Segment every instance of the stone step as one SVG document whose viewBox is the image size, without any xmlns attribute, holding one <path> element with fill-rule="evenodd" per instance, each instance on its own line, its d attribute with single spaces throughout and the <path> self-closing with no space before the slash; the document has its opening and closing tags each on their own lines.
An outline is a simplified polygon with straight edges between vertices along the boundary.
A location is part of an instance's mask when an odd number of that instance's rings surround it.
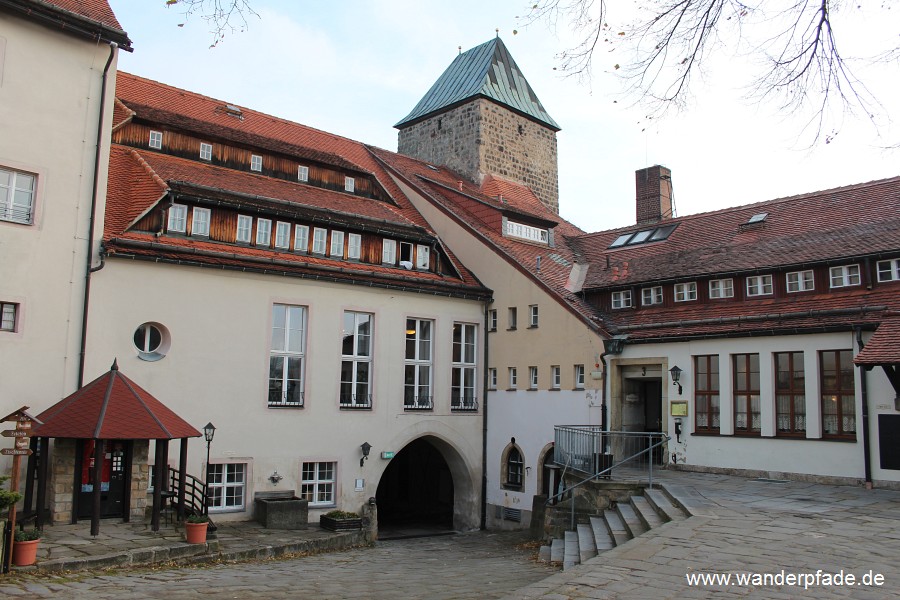
<svg viewBox="0 0 900 600">
<path fill-rule="evenodd" d="M 628 541 L 631 537 L 625 527 L 624 523 L 618 513 L 615 510 L 607 509 L 603 511 L 603 516 L 608 530 L 613 540 L 615 547 Z"/>
<path fill-rule="evenodd" d="M 539 550 L 539 560 L 546 563 L 549 563 L 551 559 L 551 549 L 549 545 L 542 545 Z"/>
<path fill-rule="evenodd" d="M 591 526 L 587 524 L 577 524 L 577 530 L 580 562 L 583 563 L 598 555 L 596 544 Z"/>
<path fill-rule="evenodd" d="M 642 496 L 631 496 L 631 505 L 637 517 L 648 531 L 649 530 L 661 526 L 665 521 L 657 512 L 653 506 L 647 499 Z"/>
<path fill-rule="evenodd" d="M 616 507 L 616 512 L 620 517 L 629 536 L 633 538 L 642 534 L 648 529 L 638 516 L 635 511 L 632 505 L 628 503 L 619 502 Z"/>
<path fill-rule="evenodd" d="M 562 563 L 564 559 L 564 544 L 565 544 L 563 539 L 556 538 L 551 541 L 551 552 L 550 563 Z"/>
<path fill-rule="evenodd" d="M 566 531 L 564 534 L 564 552 L 563 569 L 566 570 L 572 568 L 580 563 L 578 534 L 574 531 Z"/>
<path fill-rule="evenodd" d="M 668 522 L 681 520 L 687 517 L 684 511 L 673 503 L 669 496 L 661 490 L 653 489 L 644 489 L 644 497 L 662 519 Z"/>
<path fill-rule="evenodd" d="M 590 517 L 591 527 L 594 536 L 595 546 L 598 553 L 611 549 L 615 546 L 613 539 L 610 534 L 605 522 L 602 517 Z"/>
</svg>

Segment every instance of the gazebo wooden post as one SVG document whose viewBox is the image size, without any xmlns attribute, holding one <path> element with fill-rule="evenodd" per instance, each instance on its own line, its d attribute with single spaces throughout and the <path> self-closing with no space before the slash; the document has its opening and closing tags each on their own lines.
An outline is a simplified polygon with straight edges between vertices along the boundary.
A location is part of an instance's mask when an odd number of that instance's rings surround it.
<svg viewBox="0 0 900 600">
<path fill-rule="evenodd" d="M 99 536 L 101 505 L 101 485 L 104 455 L 104 440 L 95 440 L 93 471 L 92 484 L 93 482 L 92 499 L 91 530 L 91 536 Z"/>
<path fill-rule="evenodd" d="M 38 480 L 37 487 L 36 527 L 43 530 L 44 522 L 44 509 L 46 502 L 46 498 L 48 482 L 50 457 L 49 454 L 49 438 L 45 437 L 39 437 L 39 444 Z"/>
<path fill-rule="evenodd" d="M 178 496 L 177 502 L 178 504 L 178 520 L 183 522 L 185 517 L 186 474 L 187 464 L 188 438 L 181 438 L 180 442 L 179 471 Z"/>
<path fill-rule="evenodd" d="M 24 498 L 23 505 L 23 513 L 30 513 L 34 504 L 34 481 L 37 468 L 38 448 L 39 438 L 35 437 L 31 437 L 29 446 L 32 452 L 28 457 L 26 469 L 26 477 Z"/>
<path fill-rule="evenodd" d="M 151 528 L 154 532 L 159 531 L 162 490 L 165 479 L 164 476 L 167 466 L 165 462 L 163 450 L 163 443 L 167 444 L 168 440 L 155 439 L 154 480 L 154 486 L 151 519 Z"/>
</svg>

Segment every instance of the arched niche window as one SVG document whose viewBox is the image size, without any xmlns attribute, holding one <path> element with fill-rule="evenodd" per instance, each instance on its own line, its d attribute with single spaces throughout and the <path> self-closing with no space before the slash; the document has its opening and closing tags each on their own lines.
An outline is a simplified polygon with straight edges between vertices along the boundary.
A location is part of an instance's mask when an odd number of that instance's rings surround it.
<svg viewBox="0 0 900 600">
<path fill-rule="evenodd" d="M 524 488 L 524 476 L 525 474 L 523 454 L 521 450 L 515 443 L 514 437 L 511 442 L 505 449 L 503 455 L 503 459 L 501 471 L 503 487 L 507 489 L 520 490 Z"/>
</svg>

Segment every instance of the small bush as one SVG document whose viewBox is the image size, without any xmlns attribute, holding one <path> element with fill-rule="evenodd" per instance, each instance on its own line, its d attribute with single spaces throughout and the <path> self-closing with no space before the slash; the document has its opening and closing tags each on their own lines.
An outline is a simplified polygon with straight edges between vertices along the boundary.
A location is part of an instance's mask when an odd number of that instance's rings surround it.
<svg viewBox="0 0 900 600">
<path fill-rule="evenodd" d="M 186 520 L 189 523 L 196 523 L 194 524 L 203 523 L 208 523 L 210 518 L 206 515 L 200 514 L 193 514 L 188 516 Z"/>
<path fill-rule="evenodd" d="M 17 530 L 14 537 L 15 541 L 20 542 L 39 540 L 42 534 L 38 529 L 27 529 L 23 530 Z"/>
<path fill-rule="evenodd" d="M 5 489 L 0 489 L 0 510 L 3 510 L 17 503 L 23 496 L 17 492 L 13 492 Z M 8 476 L 0 476 L 0 487 L 10 478 Z"/>
<path fill-rule="evenodd" d="M 356 519 L 360 518 L 358 514 L 354 512 L 350 512 L 338 510 L 333 510 L 323 515 L 326 517 L 338 520 L 343 519 Z"/>
</svg>

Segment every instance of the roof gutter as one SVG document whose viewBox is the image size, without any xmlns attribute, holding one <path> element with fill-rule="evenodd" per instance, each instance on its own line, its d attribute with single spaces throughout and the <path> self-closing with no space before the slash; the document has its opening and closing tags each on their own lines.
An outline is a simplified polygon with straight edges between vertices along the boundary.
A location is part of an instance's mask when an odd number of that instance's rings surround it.
<svg viewBox="0 0 900 600">
<path fill-rule="evenodd" d="M 119 45 L 124 50 L 132 52 L 131 41 L 125 31 L 119 30 L 84 16 L 40 0 L 32 0 L 24 2 L 20 0 L 0 0 L 0 7 L 17 12 L 22 16 L 39 22 L 49 27 L 59 29 L 81 37 Z"/>
</svg>

